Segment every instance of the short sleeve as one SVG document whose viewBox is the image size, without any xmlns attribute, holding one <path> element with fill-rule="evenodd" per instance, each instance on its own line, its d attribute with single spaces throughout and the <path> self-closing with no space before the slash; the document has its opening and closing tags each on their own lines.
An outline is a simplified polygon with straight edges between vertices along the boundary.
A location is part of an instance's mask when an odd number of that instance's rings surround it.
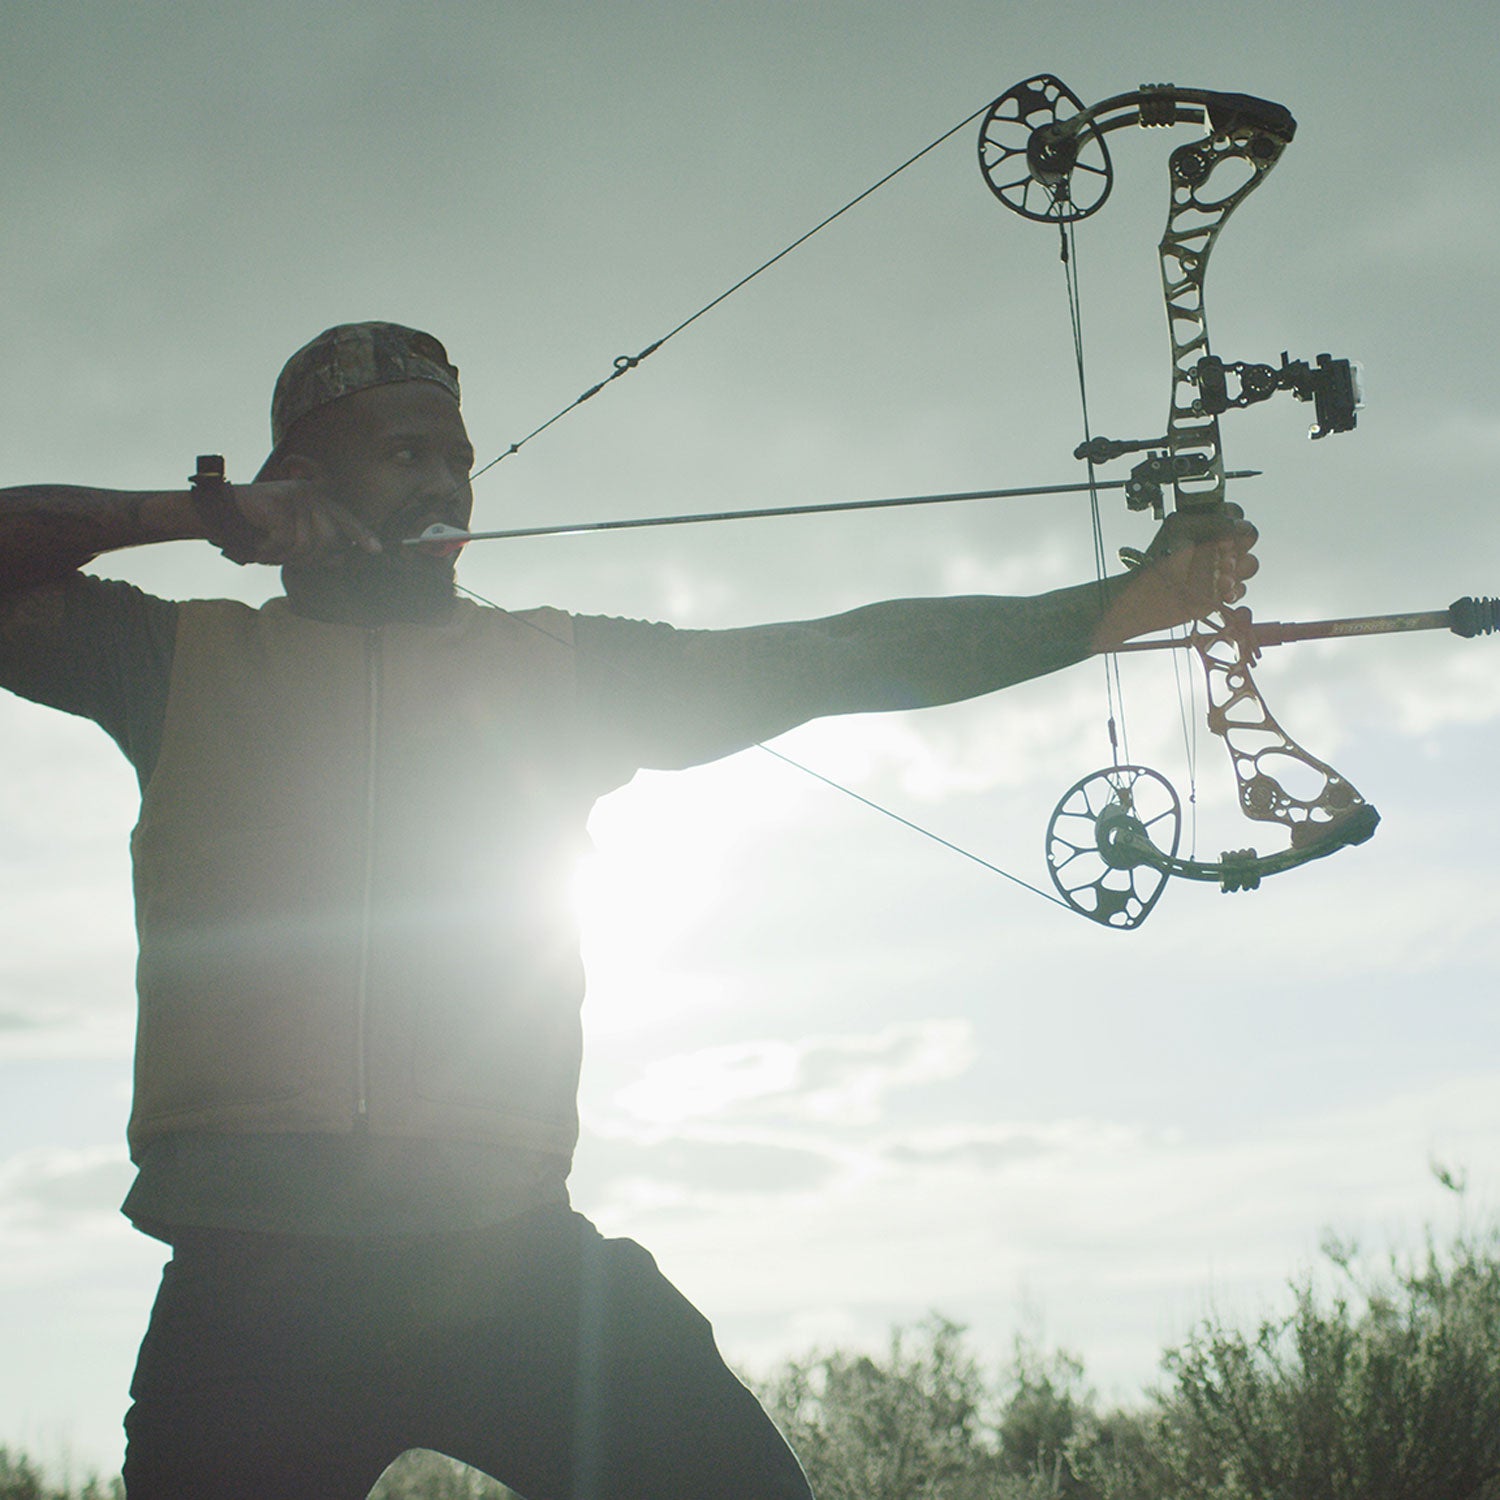
<svg viewBox="0 0 1500 1500">
<path fill-rule="evenodd" d="M 149 777 L 160 745 L 176 630 L 177 606 L 123 582 L 75 573 L 62 581 L 0 595 L 0 686 L 39 704 L 93 720 L 111 736 L 134 766 L 142 785 Z"/>
</svg>

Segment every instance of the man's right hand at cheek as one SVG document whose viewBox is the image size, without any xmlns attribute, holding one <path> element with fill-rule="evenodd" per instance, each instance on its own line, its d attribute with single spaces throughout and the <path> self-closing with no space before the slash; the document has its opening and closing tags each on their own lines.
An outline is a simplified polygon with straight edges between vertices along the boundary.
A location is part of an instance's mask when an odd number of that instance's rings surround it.
<svg viewBox="0 0 1500 1500">
<path fill-rule="evenodd" d="M 277 479 L 233 486 L 233 501 L 240 515 L 258 533 L 252 562 L 300 567 L 341 566 L 352 552 L 377 553 L 383 550 L 378 537 L 345 506 L 330 498 L 316 482 L 300 479 Z"/>
</svg>

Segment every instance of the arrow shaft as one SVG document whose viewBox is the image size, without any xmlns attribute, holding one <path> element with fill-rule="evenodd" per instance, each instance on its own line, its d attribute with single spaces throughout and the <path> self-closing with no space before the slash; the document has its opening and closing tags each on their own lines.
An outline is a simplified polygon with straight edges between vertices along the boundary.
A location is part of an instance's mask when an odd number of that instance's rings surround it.
<svg viewBox="0 0 1500 1500">
<path fill-rule="evenodd" d="M 1087 482 L 946 493 L 754 509 L 748 509 L 473 532 L 445 531 L 436 541 L 455 544 L 487 540 L 507 540 L 583 534 L 730 521 L 864 511 L 956 503 L 981 500 L 1035 497 L 1124 488 L 1126 481 L 1103 481 L 1091 485 Z M 1237 471 L 1224 478 L 1254 478 L 1260 471 Z M 404 545 L 425 545 L 423 538 L 407 538 Z"/>
</svg>

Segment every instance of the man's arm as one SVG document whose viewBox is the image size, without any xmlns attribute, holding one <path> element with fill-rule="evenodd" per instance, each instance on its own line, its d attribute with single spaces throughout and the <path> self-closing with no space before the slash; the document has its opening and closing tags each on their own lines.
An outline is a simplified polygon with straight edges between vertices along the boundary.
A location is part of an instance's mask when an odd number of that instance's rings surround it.
<svg viewBox="0 0 1500 1500">
<path fill-rule="evenodd" d="M 159 747 L 174 645 L 178 606 L 121 582 L 73 572 L 55 583 L 0 594 L 0 687 L 48 707 L 93 720 L 111 736 L 135 767 L 142 787 L 152 774 Z"/>
<path fill-rule="evenodd" d="M 640 767 L 675 769 L 719 758 L 818 717 L 930 707 L 976 697 L 1073 665 L 1091 656 L 1102 619 L 1130 579 L 1114 579 L 1103 585 L 1089 583 L 1030 597 L 979 596 L 886 600 L 826 618 L 728 629 L 694 630 L 646 622 L 585 617 L 574 622 L 588 754 L 608 765 L 612 754 L 622 758 L 621 781 Z"/>
<path fill-rule="evenodd" d="M 1171 517 L 1135 572 L 1026 597 L 981 596 L 884 601 L 829 618 L 726 630 L 681 630 L 642 622 L 585 618 L 575 624 L 581 697 L 592 755 L 624 780 L 639 766 L 674 768 L 718 758 L 820 716 L 934 706 L 972 698 L 1065 668 L 1141 634 L 1165 630 L 1238 600 L 1258 565 L 1250 550 L 1257 536 L 1234 507 L 1217 517 Z"/>
<path fill-rule="evenodd" d="M 0 589 L 20 589 L 59 579 L 102 553 L 144 544 L 204 535 L 187 490 L 130 492 L 61 485 L 32 485 L 0 490 Z"/>
<path fill-rule="evenodd" d="M 0 590 L 25 589 L 66 576 L 102 553 L 171 540 L 204 539 L 222 546 L 224 530 L 196 500 L 191 490 L 127 491 L 45 484 L 0 489 Z M 258 540 L 252 561 L 273 565 L 314 561 L 350 545 L 379 552 L 380 542 L 351 512 L 327 498 L 314 484 L 300 480 L 279 480 L 232 486 L 220 503 L 230 507 Z"/>
</svg>

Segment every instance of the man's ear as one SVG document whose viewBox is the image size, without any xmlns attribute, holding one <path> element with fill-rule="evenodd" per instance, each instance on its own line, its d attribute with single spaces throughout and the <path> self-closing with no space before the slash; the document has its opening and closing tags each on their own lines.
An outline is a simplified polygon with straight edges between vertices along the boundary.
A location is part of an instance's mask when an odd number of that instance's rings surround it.
<svg viewBox="0 0 1500 1500">
<path fill-rule="evenodd" d="M 276 480 L 296 480 L 323 484 L 330 478 L 330 471 L 327 465 L 315 457 L 294 451 L 279 456 L 275 464 L 263 477 Z"/>
</svg>

